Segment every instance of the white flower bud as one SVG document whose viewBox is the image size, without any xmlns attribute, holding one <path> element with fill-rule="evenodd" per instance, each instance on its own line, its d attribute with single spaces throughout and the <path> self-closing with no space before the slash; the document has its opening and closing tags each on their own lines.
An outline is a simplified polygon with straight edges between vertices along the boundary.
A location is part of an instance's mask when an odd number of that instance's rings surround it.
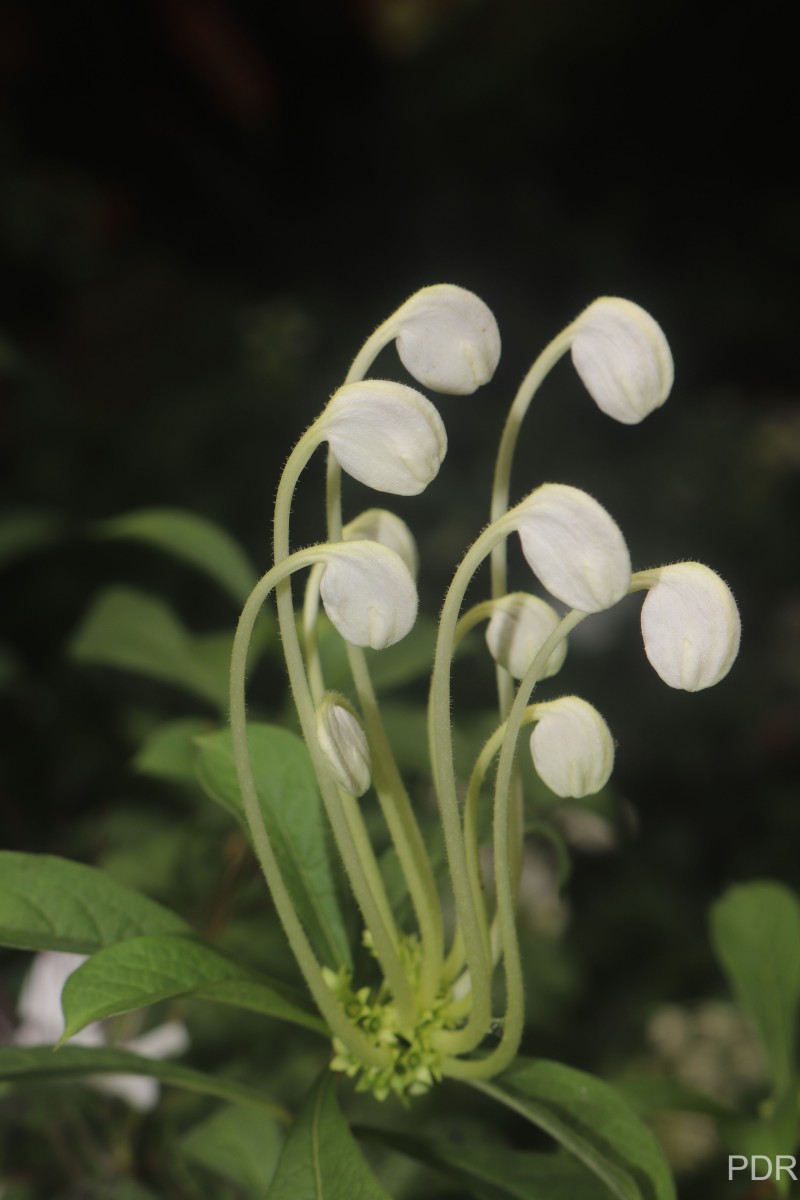
<svg viewBox="0 0 800 1200">
<path fill-rule="evenodd" d="M 347 524 L 342 531 L 344 540 L 366 540 L 378 542 L 399 554 L 414 579 L 418 574 L 419 558 L 415 538 L 404 520 L 390 511 L 379 508 L 372 508 L 363 512 Z"/>
<path fill-rule="evenodd" d="M 416 618 L 418 600 L 416 587 L 410 573 L 397 553 L 373 541 L 338 542 L 329 548 L 325 558 L 325 567 L 320 580 L 320 595 L 328 617 L 343 638 L 354 645 L 382 649 L 402 639 L 411 629 Z"/>
<path fill-rule="evenodd" d="M 642 606 L 641 624 L 646 654 L 657 673 L 669 686 L 693 692 L 715 685 L 728 673 L 738 652 L 741 628 L 739 612 L 731 591 L 721 578 L 709 568 L 695 561 L 665 566 L 649 573 L 657 577 Z"/>
<path fill-rule="evenodd" d="M 322 431 L 342 469 L 359 481 L 376 490 L 398 495 L 415 495 L 421 493 L 437 474 L 447 450 L 446 431 L 437 410 L 422 394 L 411 388 L 393 381 L 367 380 L 343 385 L 332 397 L 320 419 Z"/>
<path fill-rule="evenodd" d="M 328 693 L 319 706 L 316 715 L 317 738 L 321 750 L 338 784 L 354 797 L 361 797 L 371 786 L 371 766 L 369 749 L 365 733 L 352 708 L 342 696 Z"/>
<path fill-rule="evenodd" d="M 600 410 L 625 425 L 638 423 L 667 400 L 674 378 L 674 366 L 669 346 L 661 328 L 647 312 L 632 302 L 614 297 L 603 297 L 593 302 L 577 319 L 571 346 L 571 355 L 576 371 Z"/>
<path fill-rule="evenodd" d="M 560 620 L 558 613 L 542 599 L 526 593 L 512 593 L 498 601 L 486 630 L 486 641 L 493 658 L 515 678 L 522 679 L 544 642 L 554 631 Z M 541 678 L 547 678 L 557 673 L 564 661 L 568 647 L 564 638 L 552 652 L 542 670 Z"/>
<path fill-rule="evenodd" d="M 535 770 L 550 789 L 562 798 L 578 798 L 597 793 L 609 779 L 614 764 L 614 746 L 611 734 L 605 721 L 593 706 L 577 696 L 569 696 L 537 705 L 537 721 L 529 741 Z"/>
<path fill-rule="evenodd" d="M 501 347 L 499 330 L 493 315 L 484 302 L 471 292 L 454 285 L 442 284 L 420 289 L 394 314 L 399 326 L 396 342 L 399 357 L 410 374 L 423 385 L 439 392 L 461 395 L 470 394 L 491 380 L 499 360 Z"/>
<path fill-rule="evenodd" d="M 574 609 L 587 613 L 603 610 L 613 605 L 627 593 L 632 574 L 629 553 L 621 531 L 603 507 L 585 492 L 567 485 L 544 484 L 533 492 L 513 510 L 510 515 L 519 534 L 524 555 L 532 570 L 551 594 Z"/>
</svg>

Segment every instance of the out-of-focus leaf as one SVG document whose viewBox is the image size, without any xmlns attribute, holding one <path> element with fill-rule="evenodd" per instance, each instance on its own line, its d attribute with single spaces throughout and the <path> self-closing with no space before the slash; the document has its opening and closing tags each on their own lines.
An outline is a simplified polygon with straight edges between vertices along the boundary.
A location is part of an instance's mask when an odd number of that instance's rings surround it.
<svg viewBox="0 0 800 1200">
<path fill-rule="evenodd" d="M 378 1183 L 362 1155 L 336 1103 L 334 1077 L 327 1070 L 312 1089 L 288 1134 L 268 1195 L 268 1200 L 391 1200 Z"/>
<path fill-rule="evenodd" d="M 168 605 L 159 599 L 131 588 L 115 587 L 104 592 L 97 598 L 73 637 L 69 653 L 75 661 L 127 669 L 188 690 L 222 711 L 227 711 L 227 674 L 219 669 L 219 662 L 209 663 L 202 638 L 197 638 L 188 632 Z"/>
<path fill-rule="evenodd" d="M 90 954 L 113 943 L 148 934 L 191 934 L 192 930 L 182 918 L 148 898 L 126 888 L 92 867 L 51 856 L 0 851 L 0 942 L 4 945 L 33 950 L 54 950 Z"/>
<path fill-rule="evenodd" d="M 634 1111 L 643 1116 L 660 1111 L 671 1111 L 697 1113 L 711 1116 L 719 1120 L 730 1118 L 736 1115 L 732 1109 L 718 1100 L 668 1078 L 646 1077 L 642 1076 L 615 1080 L 614 1087 Z"/>
<path fill-rule="evenodd" d="M 0 569 L 17 559 L 46 547 L 57 541 L 63 532 L 63 520 L 55 514 L 43 512 L 25 512 L 0 515 Z"/>
<path fill-rule="evenodd" d="M 711 909 L 710 926 L 713 946 L 739 1004 L 753 1022 L 766 1050 L 776 1091 L 783 1094 L 796 1075 L 796 1033 L 800 987 L 800 903 L 795 895 L 782 885 L 767 881 L 757 881 L 730 888 Z"/>
<path fill-rule="evenodd" d="M 575 1159 L 563 1154 L 525 1153 L 487 1142 L 433 1140 L 380 1129 L 364 1129 L 359 1132 L 400 1153 L 441 1171 L 454 1183 L 459 1183 L 480 1200 L 608 1200 L 609 1190 L 595 1175 Z"/>
<path fill-rule="evenodd" d="M 202 571 L 221 586 L 241 605 L 257 581 L 258 576 L 249 558 L 238 544 L 229 534 L 208 518 L 184 510 L 151 508 L 139 510 L 97 523 L 93 528 L 100 536 L 112 538 L 126 538 L 144 542 L 183 560 Z"/>
<path fill-rule="evenodd" d="M 254 1197 L 263 1196 L 274 1174 L 284 1138 L 284 1131 L 280 1123 L 253 1108 L 231 1104 L 195 1126 L 182 1138 L 181 1145 L 184 1154 L 194 1162 L 236 1183 Z"/>
<path fill-rule="evenodd" d="M 325 1025 L 303 1006 L 303 998 L 281 984 L 263 977 L 196 940 L 172 936 L 144 936 L 120 942 L 95 954 L 69 976 L 62 993 L 62 1006 L 65 1018 L 64 1041 L 94 1021 L 117 1015 L 177 996 L 191 996 L 247 1008 L 278 1019 L 292 1022 L 322 1033 L 327 1033 Z"/>
<path fill-rule="evenodd" d="M 133 767 L 142 774 L 179 783 L 195 782 L 196 737 L 211 732 L 212 727 L 209 721 L 202 718 L 182 718 L 162 724 L 146 738 L 133 759 Z"/>
<path fill-rule="evenodd" d="M 288 1116 L 284 1109 L 258 1090 L 221 1075 L 209 1075 L 167 1060 L 150 1059 L 122 1049 L 100 1047 L 66 1046 L 56 1051 L 48 1047 L 25 1047 L 1 1046 L 0 1051 L 0 1080 L 22 1083 L 62 1081 L 101 1074 L 145 1075 L 157 1078 L 163 1083 L 237 1103 L 256 1107 L 285 1122 Z"/>
<path fill-rule="evenodd" d="M 350 951 L 336 892 L 328 844 L 326 820 L 307 748 L 297 736 L 280 727 L 250 723 L 248 727 L 248 737 L 261 812 L 285 881 L 303 923 L 325 960 L 335 967 L 350 962 Z M 226 730 L 197 739 L 198 750 L 197 771 L 199 780 L 207 794 L 230 812 L 248 833 L 235 766 L 230 732 Z"/>
<path fill-rule="evenodd" d="M 490 1082 L 473 1083 L 478 1089 L 509 1107 L 544 1130 L 590 1169 L 621 1200 L 675 1200 L 675 1189 L 666 1161 L 652 1134 L 611 1086 L 585 1073 L 555 1062 L 519 1058 L 514 1065 Z"/>
</svg>

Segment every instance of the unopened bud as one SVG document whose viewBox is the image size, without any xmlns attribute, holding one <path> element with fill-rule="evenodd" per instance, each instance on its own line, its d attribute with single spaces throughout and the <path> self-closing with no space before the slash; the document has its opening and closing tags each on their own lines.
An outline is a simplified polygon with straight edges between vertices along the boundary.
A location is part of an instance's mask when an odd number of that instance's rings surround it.
<svg viewBox="0 0 800 1200">
<path fill-rule="evenodd" d="M 530 748 L 536 771 L 551 790 L 563 798 L 580 798 L 598 792 L 607 782 L 613 768 L 614 758 L 613 739 L 605 721 L 593 706 L 577 696 L 567 696 L 537 706 L 537 723 L 530 738 Z"/>
<path fill-rule="evenodd" d="M 738 653 L 741 625 L 738 609 L 730 589 L 715 572 L 700 563 L 687 562 L 665 566 L 647 574 L 657 577 L 647 595 L 641 611 L 641 624 L 646 654 L 657 673 L 669 686 L 693 692 L 715 685 L 728 673 Z"/>
<path fill-rule="evenodd" d="M 631 569 L 629 553 L 621 531 L 605 509 L 587 493 L 567 485 L 544 483 L 509 513 L 519 534 L 525 559 L 545 588 L 555 597 L 576 610 L 588 613 L 610 608 L 626 594 L 630 583 Z"/>
<path fill-rule="evenodd" d="M 418 574 L 419 558 L 415 538 L 404 520 L 390 511 L 379 508 L 372 508 L 365 511 L 348 523 L 342 531 L 344 540 L 366 540 L 378 542 L 399 554 L 414 579 Z"/>
<path fill-rule="evenodd" d="M 578 317 L 571 347 L 571 354 L 576 371 L 600 409 L 615 420 L 627 424 L 638 423 L 667 400 L 674 378 L 674 366 L 669 346 L 661 328 L 646 311 L 630 301 L 614 297 L 604 297 L 595 301 Z"/>
<path fill-rule="evenodd" d="M 334 456 L 344 471 L 360 482 L 379 491 L 400 495 L 418 495 L 437 475 L 447 449 L 446 431 L 436 408 L 418 391 L 393 381 L 368 380 L 343 385 L 332 397 L 320 419 L 321 428 Z"/>
<path fill-rule="evenodd" d="M 494 316 L 484 302 L 471 292 L 455 285 L 442 284 L 420 289 L 395 314 L 399 327 L 396 342 L 399 357 L 410 374 L 419 382 L 435 391 L 452 394 L 470 394 L 491 380 L 499 360 L 501 347 L 499 331 Z"/>
<path fill-rule="evenodd" d="M 518 679 L 522 679 L 545 641 L 554 631 L 560 620 L 558 613 L 542 599 L 526 593 L 511 593 L 497 602 L 486 630 L 486 641 L 494 660 Z M 557 673 L 565 659 L 567 647 L 565 638 L 556 646 L 542 669 L 541 678 L 547 678 Z"/>
<path fill-rule="evenodd" d="M 365 733 L 353 709 L 342 696 L 329 693 L 320 704 L 316 712 L 317 738 L 321 750 L 337 783 L 354 797 L 361 797 L 371 786 L 371 769 L 369 749 Z"/>
<path fill-rule="evenodd" d="M 382 649 L 402 639 L 411 629 L 416 618 L 418 602 L 416 587 L 407 567 L 393 550 L 372 541 L 339 542 L 329 547 L 320 581 L 320 595 L 328 617 L 343 638 L 354 645 Z"/>
</svg>

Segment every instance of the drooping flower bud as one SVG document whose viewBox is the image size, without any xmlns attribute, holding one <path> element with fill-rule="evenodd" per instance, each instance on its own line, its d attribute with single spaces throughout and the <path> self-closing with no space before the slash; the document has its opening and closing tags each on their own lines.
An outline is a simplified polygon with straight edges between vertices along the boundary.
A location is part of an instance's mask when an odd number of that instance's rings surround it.
<svg viewBox="0 0 800 1200">
<path fill-rule="evenodd" d="M 537 722 L 530 738 L 530 748 L 536 771 L 551 790 L 563 798 L 579 798 L 596 793 L 604 786 L 610 776 L 614 761 L 614 743 L 606 722 L 593 706 L 577 696 L 567 696 L 537 706 Z"/>
<path fill-rule="evenodd" d="M 499 361 L 501 347 L 499 331 L 494 316 L 481 299 L 471 292 L 455 285 L 442 284 L 420 289 L 395 314 L 399 329 L 396 342 L 399 357 L 410 374 L 419 382 L 435 391 L 460 395 L 471 394 L 491 379 Z"/>
<path fill-rule="evenodd" d="M 320 748 L 338 784 L 346 791 L 357 798 L 363 795 L 371 786 L 371 766 L 369 749 L 365 733 L 355 713 L 343 696 L 328 692 L 317 709 L 316 718 L 317 737 Z"/>
<path fill-rule="evenodd" d="M 378 508 L 372 508 L 363 512 L 344 527 L 342 533 L 344 540 L 366 540 L 378 542 L 399 554 L 414 579 L 417 575 L 419 563 L 416 541 L 410 529 L 404 520 L 389 510 Z"/>
<path fill-rule="evenodd" d="M 416 587 L 407 567 L 394 551 L 373 541 L 339 542 L 327 548 L 325 567 L 320 580 L 320 595 L 328 617 L 343 638 L 354 645 L 382 649 L 402 639 L 411 629 L 416 618 L 418 602 Z"/>
<path fill-rule="evenodd" d="M 437 475 L 447 449 L 446 431 L 437 410 L 422 394 L 411 388 L 393 381 L 367 380 L 343 385 L 332 397 L 320 419 L 321 430 L 342 469 L 359 481 L 376 490 L 398 495 L 420 494 Z"/>
<path fill-rule="evenodd" d="M 647 595 L 641 611 L 641 624 L 646 655 L 657 673 L 669 686 L 693 692 L 715 685 L 728 673 L 738 653 L 741 625 L 738 609 L 730 589 L 715 572 L 700 563 L 686 562 L 662 567 L 648 574 L 657 578 Z"/>
<path fill-rule="evenodd" d="M 674 378 L 674 367 L 669 345 L 659 325 L 646 311 L 630 301 L 614 297 L 602 297 L 591 304 L 577 319 L 571 346 L 571 355 L 576 371 L 601 411 L 624 424 L 638 423 L 667 400 Z"/>
<path fill-rule="evenodd" d="M 545 641 L 554 631 L 560 620 L 558 613 L 542 599 L 526 593 L 512 593 L 498 601 L 486 629 L 486 641 L 493 658 L 515 678 L 522 679 Z M 565 659 L 567 646 L 564 638 L 552 652 L 542 670 L 541 678 L 547 678 L 557 673 Z"/>
<path fill-rule="evenodd" d="M 630 584 L 631 568 L 629 553 L 621 531 L 605 509 L 587 493 L 568 485 L 544 484 L 535 490 L 509 514 L 520 537 L 524 555 L 532 570 L 551 594 L 571 607 L 586 613 L 603 610 L 618 602 L 626 593 Z"/>
</svg>

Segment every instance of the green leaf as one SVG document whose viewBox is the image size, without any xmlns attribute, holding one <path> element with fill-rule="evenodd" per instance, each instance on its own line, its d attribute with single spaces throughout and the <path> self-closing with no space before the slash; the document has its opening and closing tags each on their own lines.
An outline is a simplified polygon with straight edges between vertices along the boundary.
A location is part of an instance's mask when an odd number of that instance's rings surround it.
<svg viewBox="0 0 800 1200">
<path fill-rule="evenodd" d="M 800 904 L 792 892 L 777 883 L 758 881 L 731 888 L 711 909 L 710 927 L 713 946 L 739 1004 L 753 1022 L 766 1050 L 776 1093 L 784 1093 L 795 1076 L 797 1006 L 800 999 Z"/>
<path fill-rule="evenodd" d="M 171 609 L 161 600 L 132 588 L 114 587 L 102 593 L 95 601 L 72 640 L 68 651 L 75 661 L 116 667 L 135 672 L 188 690 L 222 711 L 227 711 L 228 684 L 226 670 L 220 671 L 218 660 L 210 664 L 203 639 L 188 632 Z"/>
<path fill-rule="evenodd" d="M 56 950 L 89 954 L 113 943 L 147 934 L 192 934 L 192 929 L 179 916 L 146 897 L 128 889 L 92 867 L 51 856 L 0 851 L 0 944 L 31 950 Z"/>
<path fill-rule="evenodd" d="M 199 736 L 211 732 L 212 727 L 207 719 L 201 718 L 182 718 L 162 724 L 146 738 L 133 760 L 133 766 L 141 774 L 178 783 L 195 782 L 195 762 L 197 754 L 195 739 Z"/>
<path fill-rule="evenodd" d="M 477 1200 L 608 1200 L 608 1189 L 585 1167 L 573 1158 L 559 1154 L 529 1153 L 512 1150 L 505 1146 L 467 1139 L 434 1140 L 383 1130 L 359 1129 L 359 1134 L 363 1134 L 398 1152 L 443 1172 L 453 1183 L 460 1182 Z"/>
<path fill-rule="evenodd" d="M 177 509 L 164 509 L 153 508 L 139 510 L 97 523 L 93 528 L 100 536 L 112 538 L 126 538 L 144 542 L 179 558 L 202 571 L 221 586 L 241 605 L 247 597 L 257 581 L 258 576 L 249 558 L 234 539 L 214 522 L 197 514 Z"/>
<path fill-rule="evenodd" d="M 268 1196 L 268 1200 L 391 1200 L 377 1182 L 362 1155 L 336 1103 L 333 1076 L 327 1070 L 312 1089 L 288 1134 Z"/>
<path fill-rule="evenodd" d="M 138 937 L 117 943 L 93 955 L 68 978 L 62 993 L 65 1027 L 62 1042 L 92 1022 L 117 1015 L 177 996 L 192 996 L 246 1008 L 326 1034 L 327 1030 L 323 1022 L 303 1007 L 303 998 L 288 988 L 232 961 L 212 948 L 192 939 L 167 935 Z"/>
<path fill-rule="evenodd" d="M 350 951 L 336 893 L 328 843 L 326 821 L 307 747 L 297 736 L 280 727 L 250 723 L 248 735 L 261 812 L 286 884 L 301 919 L 326 962 L 335 967 L 350 963 Z M 230 734 L 228 730 L 196 739 L 199 749 L 197 765 L 198 778 L 206 793 L 229 811 L 249 834 L 238 784 Z"/>
<path fill-rule="evenodd" d="M 64 528 L 63 519 L 54 514 L 43 512 L 25 512 L 14 514 L 4 514 L 0 520 L 0 567 L 4 567 L 10 563 L 18 559 L 52 544 L 62 536 Z"/>
<path fill-rule="evenodd" d="M 181 1146 L 184 1153 L 195 1162 L 234 1182 L 254 1196 L 262 1196 L 274 1174 L 284 1138 L 284 1131 L 280 1124 L 255 1109 L 238 1105 L 229 1105 L 194 1127 L 182 1139 Z"/>
<path fill-rule="evenodd" d="M 614 1082 L 615 1089 L 637 1114 L 644 1116 L 661 1111 L 675 1111 L 705 1114 L 720 1120 L 735 1116 L 735 1111 L 718 1100 L 669 1078 L 641 1076 L 619 1079 Z"/>
<path fill-rule="evenodd" d="M 209 1075 L 170 1061 L 145 1058 L 132 1052 L 114 1048 L 98 1047 L 66 1046 L 56 1051 L 48 1047 L 24 1047 L 0 1046 L 0 1080 L 11 1082 L 31 1082 L 62 1081 L 99 1074 L 135 1074 L 155 1077 L 165 1084 L 216 1097 L 235 1103 L 246 1104 L 264 1110 L 285 1123 L 289 1116 L 284 1109 L 254 1088 L 219 1075 Z"/>
<path fill-rule="evenodd" d="M 489 1083 L 473 1083 L 475 1087 L 517 1112 L 544 1130 L 596 1174 L 620 1200 L 675 1200 L 675 1190 L 666 1162 L 652 1134 L 611 1086 L 585 1073 L 555 1062 L 519 1058 L 513 1066 Z"/>
</svg>

